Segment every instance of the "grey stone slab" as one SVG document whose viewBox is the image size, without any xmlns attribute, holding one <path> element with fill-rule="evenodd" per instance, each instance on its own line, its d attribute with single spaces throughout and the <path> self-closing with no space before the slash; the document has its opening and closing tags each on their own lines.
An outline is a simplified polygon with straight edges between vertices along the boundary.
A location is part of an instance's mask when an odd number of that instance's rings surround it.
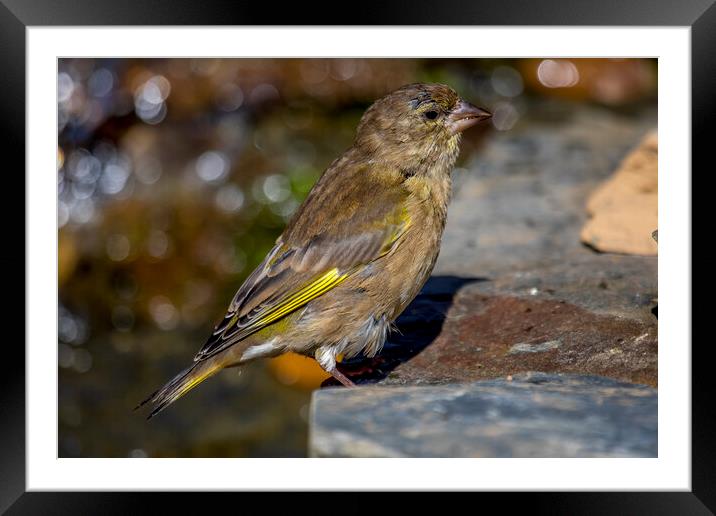
<svg viewBox="0 0 716 516">
<path fill-rule="evenodd" d="M 580 243 L 579 232 L 586 219 L 585 202 L 590 192 L 602 181 L 611 175 L 624 157 L 656 123 L 656 111 L 649 108 L 627 116 L 605 108 L 567 103 L 536 103 L 516 127 L 509 131 L 493 133 L 463 168 L 454 174 L 454 196 L 449 208 L 447 224 L 435 273 L 445 275 L 494 277 L 505 272 L 509 273 L 562 263 L 586 256 L 594 258 L 595 253 Z"/>
<path fill-rule="evenodd" d="M 503 378 L 463 384 L 420 386 L 362 386 L 351 389 L 340 388 L 319 390 L 314 393 L 311 407 L 309 447 L 312 456 L 323 457 L 657 457 L 657 394 L 655 389 L 596 376 L 560 375 L 530 372 L 507 379 Z"/>
</svg>

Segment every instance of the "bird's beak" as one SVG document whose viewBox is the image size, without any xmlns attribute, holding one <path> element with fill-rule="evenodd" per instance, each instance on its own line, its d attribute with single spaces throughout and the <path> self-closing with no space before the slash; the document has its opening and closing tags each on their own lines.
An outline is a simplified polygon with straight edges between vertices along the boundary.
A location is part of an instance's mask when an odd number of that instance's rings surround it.
<svg viewBox="0 0 716 516">
<path fill-rule="evenodd" d="M 457 106 L 447 117 L 447 124 L 448 128 L 453 135 L 459 133 L 480 122 L 491 118 L 492 114 L 486 110 L 478 107 L 464 100 L 460 100 Z"/>
</svg>

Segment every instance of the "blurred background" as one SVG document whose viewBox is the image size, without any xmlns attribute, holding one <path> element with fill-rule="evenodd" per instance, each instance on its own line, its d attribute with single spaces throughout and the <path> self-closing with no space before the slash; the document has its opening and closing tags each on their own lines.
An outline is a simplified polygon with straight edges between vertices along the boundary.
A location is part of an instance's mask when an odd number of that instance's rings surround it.
<svg viewBox="0 0 716 516">
<path fill-rule="evenodd" d="M 358 119 L 373 100 L 408 82 L 442 82 L 450 85 L 469 100 L 494 112 L 491 127 L 466 133 L 458 166 L 489 136 L 525 123 L 531 110 L 557 117 L 569 103 L 591 103 L 625 114 L 645 103 L 656 104 L 656 60 L 618 59 L 60 59 L 58 65 L 58 139 L 57 162 L 59 254 L 58 343 L 59 385 L 59 457 L 163 457 L 306 456 L 309 394 L 328 377 L 311 359 L 291 355 L 221 372 L 149 423 L 131 408 L 189 363 L 223 314 L 236 289 L 266 253 L 324 168 L 351 144 Z"/>
</svg>

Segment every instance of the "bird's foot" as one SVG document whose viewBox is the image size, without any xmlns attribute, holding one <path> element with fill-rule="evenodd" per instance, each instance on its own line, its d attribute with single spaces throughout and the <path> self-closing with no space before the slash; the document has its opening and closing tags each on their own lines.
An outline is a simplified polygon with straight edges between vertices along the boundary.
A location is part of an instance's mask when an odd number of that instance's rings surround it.
<svg viewBox="0 0 716 516">
<path fill-rule="evenodd" d="M 354 387 L 357 385 L 353 382 L 335 367 L 330 371 L 329 371 L 331 375 L 343 385 L 346 387 Z"/>
</svg>

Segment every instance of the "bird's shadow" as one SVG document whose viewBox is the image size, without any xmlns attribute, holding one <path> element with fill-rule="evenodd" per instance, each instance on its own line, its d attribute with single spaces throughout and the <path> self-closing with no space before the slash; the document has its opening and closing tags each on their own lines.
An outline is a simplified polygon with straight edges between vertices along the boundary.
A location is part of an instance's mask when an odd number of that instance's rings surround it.
<svg viewBox="0 0 716 516">
<path fill-rule="evenodd" d="M 338 369 L 355 383 L 374 383 L 383 379 L 402 363 L 406 362 L 420 353 L 435 340 L 441 332 L 447 314 L 457 293 L 464 285 L 475 282 L 488 281 L 487 278 L 469 278 L 453 276 L 431 276 L 420 293 L 396 321 L 397 331 L 391 332 L 382 350 L 377 356 L 370 358 L 361 354 L 338 364 Z M 323 382 L 322 386 L 337 386 L 341 384 L 333 378 L 329 378 Z"/>
</svg>

